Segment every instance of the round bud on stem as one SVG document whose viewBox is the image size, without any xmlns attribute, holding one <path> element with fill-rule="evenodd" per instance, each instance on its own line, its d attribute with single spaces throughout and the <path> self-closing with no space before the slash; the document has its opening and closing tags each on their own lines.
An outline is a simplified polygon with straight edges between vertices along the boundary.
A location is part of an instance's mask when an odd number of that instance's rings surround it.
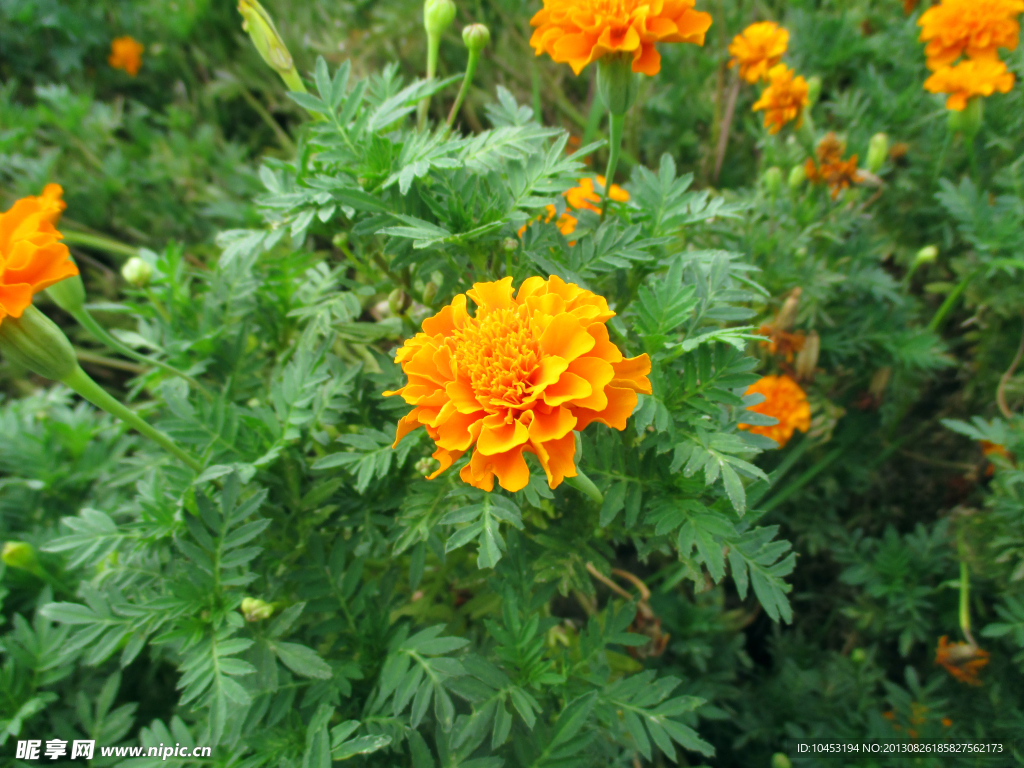
<svg viewBox="0 0 1024 768">
<path fill-rule="evenodd" d="M 255 598 L 247 597 L 242 600 L 240 607 L 242 614 L 247 622 L 255 622 L 267 619 L 274 614 L 274 606 L 262 600 Z"/>
<path fill-rule="evenodd" d="M 914 265 L 918 266 L 935 262 L 939 254 L 938 248 L 933 245 L 928 245 L 920 249 L 916 255 L 914 261 Z"/>
<path fill-rule="evenodd" d="M 792 763 L 786 754 L 782 753 L 775 753 L 772 758 L 771 768 L 792 768 Z"/>
<path fill-rule="evenodd" d="M 490 31 L 486 25 L 475 23 L 465 27 L 462 34 L 464 43 L 471 53 L 480 51 L 490 43 L 491 37 Z"/>
<path fill-rule="evenodd" d="M 808 108 L 813 107 L 817 102 L 820 97 L 822 89 L 822 79 L 818 76 L 813 76 L 807 80 L 808 88 Z"/>
<path fill-rule="evenodd" d="M 770 197 L 774 199 L 778 194 L 781 189 L 783 181 L 783 174 L 781 168 L 774 166 L 765 171 L 762 177 L 762 182 L 766 191 Z"/>
<path fill-rule="evenodd" d="M 788 185 L 793 192 L 799 191 L 799 190 L 807 180 L 806 168 L 802 165 L 797 165 L 791 170 L 788 181 Z"/>
<path fill-rule="evenodd" d="M 887 158 L 889 150 L 889 141 L 888 136 L 884 133 L 877 133 L 870 140 L 866 161 L 867 169 L 872 173 L 877 174 L 884 164 Z"/>
<path fill-rule="evenodd" d="M 424 27 L 430 36 L 439 36 L 453 23 L 457 9 L 453 0 L 426 0 L 424 4 Z"/>
<path fill-rule="evenodd" d="M 430 280 L 424 287 L 422 294 L 423 303 L 428 306 L 432 305 L 438 293 L 438 288 L 437 284 Z"/>
<path fill-rule="evenodd" d="M 131 257 L 122 267 L 121 273 L 126 282 L 136 288 L 145 288 L 149 283 L 152 277 L 153 270 L 149 263 L 138 257 Z"/>
<path fill-rule="evenodd" d="M 29 543 L 18 541 L 8 541 L 4 545 L 0 558 L 4 564 L 10 567 L 28 571 L 34 573 L 38 572 L 40 568 L 35 550 Z"/>
<path fill-rule="evenodd" d="M 243 30 L 247 32 L 257 50 L 266 63 L 279 74 L 291 91 L 306 92 L 296 69 L 291 55 L 277 30 L 271 17 L 257 0 L 239 0 L 238 9 L 243 18 Z"/>
</svg>

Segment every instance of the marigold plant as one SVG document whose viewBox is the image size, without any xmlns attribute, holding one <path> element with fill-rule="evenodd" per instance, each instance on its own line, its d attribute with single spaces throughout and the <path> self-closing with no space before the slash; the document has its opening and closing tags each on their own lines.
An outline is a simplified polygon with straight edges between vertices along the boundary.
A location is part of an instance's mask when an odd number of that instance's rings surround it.
<svg viewBox="0 0 1024 768">
<path fill-rule="evenodd" d="M 590 210 L 600 215 L 601 192 L 595 189 L 594 180 L 588 177 L 580 179 L 579 186 L 572 188 L 564 193 L 569 208 L 576 210 Z M 564 235 L 569 235 L 574 232 L 578 224 L 578 219 L 567 211 L 558 216 L 557 223 L 560 232 Z M 609 199 L 618 202 L 629 202 L 629 193 L 616 184 L 612 184 L 609 190 Z M 550 204 L 545 209 L 546 213 L 533 220 L 548 223 L 554 220 L 557 213 L 557 208 Z M 600 175 L 595 178 L 599 186 L 603 189 L 606 183 L 605 177 Z M 518 231 L 520 238 L 525 232 L 530 223 L 522 226 Z"/>
<path fill-rule="evenodd" d="M 947 672 L 959 681 L 969 685 L 980 686 L 981 682 L 978 678 L 979 671 L 989 663 L 990 653 L 972 644 L 964 642 L 949 643 L 947 635 L 939 638 L 936 654 L 935 663 L 945 668 Z"/>
<path fill-rule="evenodd" d="M 622 52 L 632 55 L 632 71 L 652 76 L 660 72 L 661 58 L 655 43 L 692 43 L 701 46 L 712 21 L 710 14 L 694 10 L 695 0 L 544 0 L 544 7 L 532 18 L 531 25 L 535 27 L 530 43 L 537 56 L 547 52 L 554 61 L 569 64 L 576 74 L 605 55 Z"/>
<path fill-rule="evenodd" d="M 810 407 L 805 393 L 795 380 L 786 375 L 776 376 L 768 375 L 748 387 L 746 394 L 761 394 L 766 398 L 763 402 L 749 407 L 749 410 L 778 419 L 778 424 L 769 426 L 740 424 L 740 428 L 775 440 L 781 449 L 791 438 L 795 430 L 806 432 L 810 427 Z"/>
<path fill-rule="evenodd" d="M 979 96 L 991 96 L 994 92 L 1009 93 L 1016 79 L 1003 62 L 996 60 L 967 60 L 953 67 L 945 67 L 937 71 L 926 80 L 924 86 L 929 92 L 949 94 L 946 103 L 947 108 L 954 111 L 963 111 L 967 106 L 969 99 Z"/>
<path fill-rule="evenodd" d="M 729 62 L 730 67 L 739 66 L 741 77 L 749 83 L 755 83 L 759 80 L 766 79 L 771 68 L 778 64 L 787 50 L 789 39 L 789 32 L 774 22 L 765 22 L 753 23 L 733 39 L 728 49 L 733 58 Z"/>
<path fill-rule="evenodd" d="M 67 246 L 60 242 L 63 238 L 54 225 L 64 205 L 60 197 L 61 187 L 50 184 L 39 197 L 27 197 L 17 201 L 10 209 L 0 215 L 0 321 L 7 316 L 19 317 L 32 302 L 32 296 L 66 278 L 78 274 L 78 269 L 71 259 Z"/>
<path fill-rule="evenodd" d="M 123 70 L 132 77 L 136 76 L 142 65 L 142 54 L 145 50 L 143 45 L 130 36 L 121 36 L 111 41 L 111 51 L 107 61 L 112 68 Z"/>
<path fill-rule="evenodd" d="M 805 172 L 810 183 L 828 185 L 832 199 L 836 199 L 842 191 L 862 180 L 863 174 L 858 169 L 858 155 L 854 154 L 849 158 L 844 160 L 846 145 L 833 132 L 829 132 L 821 141 L 816 149 L 818 164 L 810 157 L 805 164 Z"/>
<path fill-rule="evenodd" d="M 459 476 L 470 485 L 490 491 L 496 475 L 500 486 L 512 492 L 526 487 L 530 476 L 523 452 L 536 455 L 552 488 L 576 474 L 574 433 L 596 421 L 622 431 L 637 402 L 637 393 L 652 393 L 649 381 L 650 361 L 646 354 L 628 360 L 610 340 L 605 323 L 615 315 L 603 298 L 552 275 L 548 280 L 538 277 L 528 278 L 514 295 L 511 276 L 495 282 L 475 284 L 467 294 L 459 294 L 440 312 L 423 322 L 423 331 L 405 343 L 396 356 L 409 380 L 407 386 L 384 395 L 401 395 L 414 409 L 399 422 L 395 445 L 421 424 L 438 446 L 433 456 L 441 465 L 430 477 L 437 477 L 475 444 L 475 452 Z M 474 316 L 467 311 L 467 297 L 478 306 Z"/>
<path fill-rule="evenodd" d="M 973 59 L 993 60 L 997 58 L 999 48 L 1014 49 L 1018 45 L 1020 27 L 1016 17 L 1024 11 L 1024 0 L 944 0 L 941 4 L 928 9 L 921 16 L 917 23 L 922 27 L 920 41 L 928 43 L 925 50 L 928 68 L 935 70 L 951 64 L 964 54 Z"/>
<path fill-rule="evenodd" d="M 768 73 L 769 86 L 763 91 L 760 98 L 753 106 L 753 111 L 765 111 L 764 124 L 771 134 L 776 134 L 789 122 L 796 121 L 797 128 L 802 124 L 803 112 L 809 103 L 809 86 L 806 80 L 784 64 L 778 64 L 770 69 Z"/>
</svg>

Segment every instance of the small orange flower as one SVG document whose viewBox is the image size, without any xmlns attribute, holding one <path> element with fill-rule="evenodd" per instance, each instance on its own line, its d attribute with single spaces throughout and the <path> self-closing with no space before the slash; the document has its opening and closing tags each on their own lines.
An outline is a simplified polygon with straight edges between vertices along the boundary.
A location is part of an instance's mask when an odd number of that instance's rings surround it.
<svg viewBox="0 0 1024 768">
<path fill-rule="evenodd" d="M 811 427 L 810 408 L 805 393 L 793 379 L 785 375 L 764 377 L 750 386 L 746 391 L 747 395 L 758 393 L 764 395 L 765 400 L 757 405 L 750 406 L 748 410 L 776 418 L 779 424 L 769 426 L 739 424 L 739 428 L 774 439 L 781 448 L 790 440 L 795 430 L 806 432 Z"/>
<path fill-rule="evenodd" d="M 597 206 L 602 200 L 602 195 L 606 181 L 604 176 L 597 176 L 597 182 L 600 187 L 600 191 L 595 189 L 594 180 L 588 177 L 580 179 L 580 186 L 571 189 L 563 193 L 570 209 L 579 210 L 590 210 L 600 215 L 601 209 Z M 567 211 L 558 218 L 557 225 L 561 233 L 566 236 L 574 232 L 578 224 L 578 219 Z M 609 199 L 618 202 L 629 202 L 629 193 L 614 183 L 609 191 Z M 546 223 L 550 223 L 555 217 L 557 208 L 553 205 L 547 205 L 546 210 L 546 215 L 537 216 L 533 221 L 538 221 L 542 219 Z M 522 238 L 530 222 L 519 229 L 518 234 Z"/>
<path fill-rule="evenodd" d="M 964 61 L 954 67 L 945 67 L 932 74 L 924 83 L 925 89 L 932 93 L 944 93 L 949 94 L 946 104 L 947 108 L 954 111 L 963 111 L 966 107 L 969 99 L 976 96 L 990 96 L 996 91 L 1007 93 L 1013 86 L 1015 78 L 1003 62 L 996 60 L 972 60 Z"/>
<path fill-rule="evenodd" d="M 989 653 L 972 644 L 961 642 L 949 643 L 946 635 L 939 639 L 936 654 L 935 664 L 943 666 L 956 680 L 971 685 L 977 686 L 982 685 L 977 676 L 980 669 L 987 665 L 990 657 Z"/>
<path fill-rule="evenodd" d="M 803 111 L 809 102 L 809 87 L 807 81 L 801 76 L 795 76 L 795 72 L 784 64 L 779 64 L 769 69 L 768 76 L 770 84 L 762 93 L 760 99 L 753 105 L 753 111 L 765 110 L 764 124 L 771 134 L 777 134 L 785 124 L 795 120 L 798 128 L 802 123 Z"/>
<path fill-rule="evenodd" d="M 842 191 L 862 180 L 863 175 L 857 168 L 858 155 L 852 155 L 847 161 L 842 158 L 847 146 L 831 131 L 821 141 L 816 149 L 820 165 L 809 159 L 805 162 L 805 170 L 808 180 L 814 184 L 827 184 L 831 191 L 831 196 L 834 201 Z"/>
<path fill-rule="evenodd" d="M 935 70 L 951 65 L 962 53 L 973 59 L 996 60 L 999 48 L 1014 49 L 1018 45 L 1020 27 L 1015 17 L 1024 11 L 1024 0 L 944 0 L 941 4 L 928 9 L 923 13 L 918 22 L 922 29 L 919 40 L 927 43 L 925 50 L 928 68 Z"/>
<path fill-rule="evenodd" d="M 142 54 L 144 50 L 144 46 L 129 36 L 122 36 L 113 40 L 111 44 L 111 52 L 108 58 L 109 65 L 114 68 L 123 70 L 132 77 L 136 76 L 142 64 Z"/>
<path fill-rule="evenodd" d="M 7 316 L 18 318 L 31 303 L 35 294 L 66 278 L 79 274 L 67 247 L 59 242 L 62 238 L 53 223 L 63 209 L 58 185 L 49 185 L 41 197 L 27 197 L 17 201 L 10 209 L 0 215 L 0 322 Z"/>
<path fill-rule="evenodd" d="M 536 455 L 553 489 L 566 477 L 576 476 L 574 433 L 596 421 L 622 431 L 637 402 L 637 392 L 650 394 L 650 360 L 646 354 L 627 360 L 610 340 L 606 324 L 614 315 L 604 298 L 554 277 L 529 277 L 513 297 L 512 278 L 478 284 L 423 323 L 423 331 L 405 342 L 396 357 L 408 378 L 408 385 L 384 396 L 401 395 L 414 409 L 399 421 L 395 443 L 422 424 L 438 446 L 433 455 L 441 467 L 429 477 L 434 478 L 475 445 L 474 455 L 459 475 L 467 484 L 491 492 L 496 475 L 502 488 L 514 492 L 526 487 L 530 476 L 523 452 Z M 467 312 L 467 297 L 477 305 L 475 316 Z"/>
<path fill-rule="evenodd" d="M 741 77 L 751 84 L 767 78 L 769 70 L 779 63 L 788 46 L 789 32 L 774 22 L 760 22 L 749 25 L 741 34 L 735 36 L 728 49 L 733 58 L 729 62 L 730 67 L 739 65 Z"/>
<path fill-rule="evenodd" d="M 942 717 L 941 721 L 942 726 L 948 728 L 953 725 L 953 721 L 948 717 Z"/>
<path fill-rule="evenodd" d="M 695 0 L 544 0 L 544 6 L 531 20 L 531 25 L 536 28 L 529 42 L 538 56 L 546 52 L 554 61 L 569 64 L 577 75 L 588 65 L 609 54 L 622 52 L 633 55 L 632 71 L 652 76 L 660 71 L 661 58 L 655 43 L 692 43 L 701 46 L 712 21 L 710 14 L 694 10 Z"/>
</svg>

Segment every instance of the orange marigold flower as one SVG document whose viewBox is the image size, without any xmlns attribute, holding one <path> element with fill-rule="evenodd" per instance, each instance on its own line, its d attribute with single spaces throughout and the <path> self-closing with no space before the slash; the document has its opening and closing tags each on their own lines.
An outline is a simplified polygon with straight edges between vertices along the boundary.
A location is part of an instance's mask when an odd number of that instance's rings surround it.
<svg viewBox="0 0 1024 768">
<path fill-rule="evenodd" d="M 762 325 L 759 329 L 759 334 L 766 336 L 766 340 L 760 343 L 768 347 L 769 354 L 782 356 L 787 362 L 792 362 L 795 353 L 802 351 L 806 342 L 806 335 L 801 331 L 791 333 L 774 327 L 770 325 Z"/>
<path fill-rule="evenodd" d="M 769 426 L 740 424 L 739 428 L 774 439 L 781 448 L 790 440 L 795 430 L 806 432 L 811 427 L 810 408 L 805 393 L 793 379 L 785 375 L 779 376 L 766 376 L 753 384 L 746 391 L 747 395 L 758 393 L 764 395 L 765 400 L 757 405 L 750 406 L 749 410 L 776 418 L 779 424 Z"/>
<path fill-rule="evenodd" d="M 767 78 L 769 70 L 779 63 L 788 46 L 789 32 L 774 22 L 759 22 L 750 25 L 741 33 L 735 37 L 729 46 L 729 52 L 733 57 L 729 63 L 729 67 L 740 66 L 740 76 L 750 84 Z"/>
<path fill-rule="evenodd" d="M 580 179 L 580 186 L 571 189 L 563 193 L 570 209 L 579 210 L 590 210 L 600 215 L 601 211 L 597 204 L 601 204 L 603 191 L 606 181 L 604 176 L 597 176 L 597 180 L 600 190 L 595 189 L 594 180 L 588 177 Z M 558 217 L 557 226 L 562 234 L 568 236 L 574 232 L 578 224 L 578 219 L 567 211 Z M 614 183 L 609 191 L 610 199 L 617 202 L 628 202 L 630 198 L 629 193 Z M 537 216 L 533 221 L 542 220 L 546 223 L 550 223 L 555 217 L 557 208 L 553 205 L 547 205 L 546 210 L 546 215 Z M 519 228 L 518 234 L 521 238 L 531 222 Z"/>
<path fill-rule="evenodd" d="M 962 642 L 949 643 L 946 635 L 938 640 L 935 663 L 942 666 L 957 680 L 970 685 L 978 686 L 982 684 L 977 676 L 981 668 L 988 664 L 990 654 L 973 644 Z"/>
<path fill-rule="evenodd" d="M 941 4 L 928 9 L 923 13 L 918 22 L 922 29 L 919 40 L 927 43 L 925 50 L 928 67 L 934 71 L 953 63 L 962 53 L 973 59 L 996 60 L 999 48 L 1015 49 L 1018 44 L 1020 28 L 1016 16 L 1024 11 L 1024 0 L 944 0 Z"/>
<path fill-rule="evenodd" d="M 847 146 L 833 132 L 829 132 L 819 143 L 816 152 L 820 164 L 816 164 L 811 158 L 805 162 L 805 170 L 808 180 L 814 184 L 827 184 L 831 191 L 831 196 L 834 201 L 843 190 L 862 180 L 863 175 L 857 168 L 858 155 L 853 155 L 847 160 L 842 160 Z"/>
<path fill-rule="evenodd" d="M 30 197 L 24 199 L 33 201 L 38 205 L 40 210 L 44 213 L 46 220 L 55 226 L 57 225 L 63 212 L 67 206 L 65 202 L 62 198 L 63 190 L 61 186 L 57 184 L 52 183 L 46 185 L 41 195 L 37 197 Z"/>
<path fill-rule="evenodd" d="M 753 111 L 765 110 L 764 124 L 771 134 L 777 134 L 785 124 L 795 120 L 798 128 L 802 123 L 803 111 L 809 102 L 809 87 L 807 81 L 801 76 L 795 76 L 795 72 L 784 64 L 779 64 L 769 69 L 768 76 L 770 84 L 762 93 L 760 99 L 753 105 Z"/>
<path fill-rule="evenodd" d="M 113 40 L 111 44 L 111 52 L 108 58 L 108 62 L 111 67 L 124 70 L 129 76 L 136 77 L 142 63 L 142 54 L 144 50 L 144 46 L 129 36 L 122 36 Z"/>
<path fill-rule="evenodd" d="M 954 67 L 945 67 L 935 72 L 925 81 L 924 86 L 929 92 L 950 94 L 945 104 L 947 108 L 954 111 L 963 111 L 966 107 L 969 99 L 976 96 L 990 96 L 996 91 L 1007 93 L 1013 86 L 1015 78 L 1003 62 L 996 60 L 972 60 L 964 61 Z"/>
<path fill-rule="evenodd" d="M 652 76 L 660 71 L 661 56 L 654 45 L 659 42 L 704 44 L 705 34 L 713 22 L 709 14 L 694 10 L 695 0 L 544 0 L 544 7 L 530 20 L 534 30 L 530 43 L 538 56 L 546 52 L 554 61 L 569 64 L 577 75 L 588 65 L 609 54 L 622 52 L 632 54 L 632 71 Z"/>
<path fill-rule="evenodd" d="M 31 303 L 35 294 L 66 278 L 79 274 L 66 246 L 60 242 L 62 236 L 56 229 L 53 222 L 62 209 L 57 203 L 63 204 L 59 197 L 60 186 L 50 185 L 41 197 L 27 197 L 17 201 L 8 211 L 0 214 L 0 322 L 7 316 L 18 318 Z"/>
<path fill-rule="evenodd" d="M 429 477 L 434 478 L 475 445 L 473 455 L 459 475 L 465 482 L 483 490 L 492 491 L 495 475 L 502 488 L 514 492 L 526 486 L 530 476 L 523 452 L 536 455 L 553 489 L 566 477 L 576 476 L 574 431 L 581 431 L 594 420 L 622 431 L 637 403 L 637 392 L 650 394 L 650 360 L 646 354 L 627 360 L 610 340 L 606 324 L 614 315 L 604 298 L 553 276 L 528 278 L 514 295 L 511 276 L 495 282 L 478 283 L 423 323 L 423 331 L 405 342 L 396 357 L 408 378 L 408 385 L 384 396 L 399 395 L 414 409 L 399 422 L 395 443 L 422 424 L 438 447 L 433 455 L 441 467 Z M 467 311 L 467 297 L 477 305 L 475 316 Z"/>
</svg>

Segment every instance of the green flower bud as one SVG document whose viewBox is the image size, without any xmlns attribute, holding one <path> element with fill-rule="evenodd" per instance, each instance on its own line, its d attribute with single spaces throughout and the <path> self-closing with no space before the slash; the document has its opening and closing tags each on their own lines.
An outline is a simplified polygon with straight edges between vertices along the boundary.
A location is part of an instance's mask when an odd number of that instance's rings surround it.
<svg viewBox="0 0 1024 768">
<path fill-rule="evenodd" d="M 152 278 L 153 270 L 149 263 L 138 257 L 130 257 L 122 267 L 121 273 L 126 282 L 136 288 L 140 289 L 146 287 Z"/>
<path fill-rule="evenodd" d="M 438 286 L 433 281 L 429 281 L 424 287 L 422 295 L 423 300 L 426 305 L 432 305 L 438 293 Z"/>
<path fill-rule="evenodd" d="M 249 597 L 247 597 L 242 600 L 240 607 L 242 614 L 247 622 L 257 622 L 271 617 L 275 610 L 274 606 L 262 600 Z"/>
<path fill-rule="evenodd" d="M 789 175 L 788 184 L 791 190 L 795 192 L 799 190 L 807 180 L 806 168 L 802 164 L 793 167 Z"/>
<path fill-rule="evenodd" d="M 877 174 L 884 164 L 887 158 L 889 150 L 889 139 L 885 133 L 876 133 L 871 139 L 869 143 L 869 147 L 866 160 L 867 168 L 871 173 Z"/>
<path fill-rule="evenodd" d="M 457 9 L 453 0 L 426 0 L 424 4 L 424 26 L 429 36 L 439 36 L 453 23 Z"/>
<path fill-rule="evenodd" d="M 599 94 L 612 116 L 623 116 L 636 100 L 639 89 L 639 76 L 632 71 L 632 55 L 619 53 L 604 56 L 599 59 L 597 81 Z"/>
<path fill-rule="evenodd" d="M 762 177 L 762 182 L 767 193 L 774 199 L 780 190 L 783 182 L 783 176 L 782 171 L 778 166 L 774 166 L 765 171 Z"/>
<path fill-rule="evenodd" d="M 426 476 L 432 473 L 438 466 L 437 461 L 430 457 L 424 457 L 416 462 L 415 467 L 416 471 L 422 475 Z"/>
<path fill-rule="evenodd" d="M 239 0 L 238 9 L 243 18 L 242 28 L 248 33 L 260 55 L 268 65 L 278 73 L 289 87 L 295 91 L 306 91 L 297 72 L 291 55 L 279 34 L 271 17 L 257 0 Z"/>
<path fill-rule="evenodd" d="M 78 312 L 82 311 L 86 297 L 84 285 L 79 275 L 73 275 L 47 288 L 46 292 L 58 307 L 72 315 Z"/>
<path fill-rule="evenodd" d="M 9 315 L 0 322 L 0 353 L 9 360 L 45 378 L 56 381 L 62 381 L 78 371 L 77 359 L 73 348 L 61 329 L 31 304 L 18 319 Z"/>
<path fill-rule="evenodd" d="M 933 245 L 928 245 L 920 249 L 916 255 L 914 261 L 915 266 L 927 264 L 935 262 L 939 254 L 938 248 Z"/>
<path fill-rule="evenodd" d="M 772 757 L 771 768 L 792 768 L 792 763 L 786 754 L 782 753 L 775 753 Z"/>
<path fill-rule="evenodd" d="M 521 241 L 516 238 L 509 237 L 504 239 L 503 246 L 504 250 L 511 252 L 516 251 L 519 247 Z"/>
<path fill-rule="evenodd" d="M 411 304 L 411 298 L 401 289 L 396 288 L 388 295 L 388 307 L 393 315 L 399 315 L 406 311 Z"/>
<path fill-rule="evenodd" d="M 29 543 L 18 541 L 8 541 L 4 545 L 0 558 L 7 566 L 36 573 L 40 568 L 35 550 Z"/>
<path fill-rule="evenodd" d="M 479 52 L 489 44 L 491 39 L 491 35 L 487 26 L 477 23 L 465 27 L 462 34 L 464 43 L 471 52 Z"/>
<path fill-rule="evenodd" d="M 865 661 L 867 657 L 866 653 L 863 648 L 856 648 L 852 650 L 850 655 L 851 661 L 857 664 L 861 664 Z"/>
<path fill-rule="evenodd" d="M 822 89 L 822 79 L 818 76 L 813 76 L 807 80 L 808 88 L 808 108 L 813 107 L 817 102 L 820 97 Z"/>
</svg>

